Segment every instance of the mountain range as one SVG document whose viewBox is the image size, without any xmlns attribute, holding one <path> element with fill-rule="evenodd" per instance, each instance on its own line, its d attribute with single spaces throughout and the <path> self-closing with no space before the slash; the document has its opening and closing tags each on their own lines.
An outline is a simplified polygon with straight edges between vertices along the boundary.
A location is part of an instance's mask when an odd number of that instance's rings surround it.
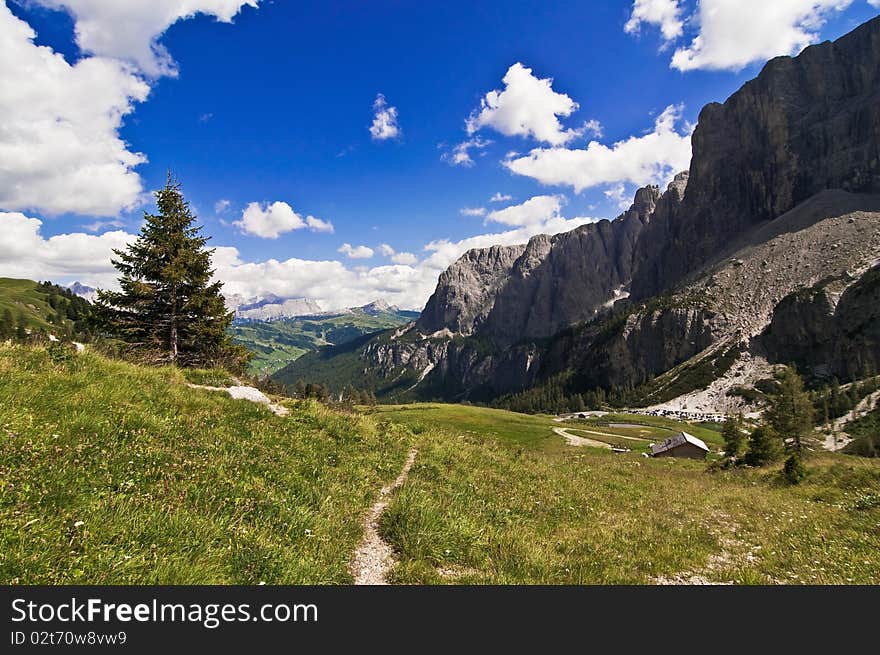
<svg viewBox="0 0 880 655">
<path fill-rule="evenodd" d="M 418 313 L 405 311 L 381 301 L 375 301 L 366 305 L 334 312 L 317 312 L 296 316 L 280 316 L 273 312 L 265 314 L 265 319 L 252 318 L 256 309 L 247 309 L 244 318 L 238 312 L 231 328 L 234 341 L 247 347 L 254 355 L 249 365 L 249 370 L 253 375 L 262 376 L 271 374 L 308 352 L 324 346 L 345 344 L 360 337 L 405 324 L 417 317 Z M 290 300 L 283 303 L 271 303 L 259 308 L 290 307 Z"/>
<path fill-rule="evenodd" d="M 770 376 L 776 364 L 793 362 L 812 380 L 854 380 L 880 369 L 880 20 L 874 18 L 838 40 L 807 47 L 799 56 L 769 60 L 759 75 L 723 102 L 704 106 L 692 138 L 692 163 L 664 189 L 649 185 L 637 191 L 631 208 L 613 220 L 587 224 L 565 234 L 535 236 L 527 244 L 470 250 L 445 271 L 420 317 L 408 325 L 303 356 L 277 373 L 275 379 L 289 385 L 298 379 L 367 388 L 388 400 L 497 400 L 555 384 L 570 394 L 612 390 L 631 405 L 672 406 L 718 411 L 748 408 L 748 395 L 737 394 Z"/>
<path fill-rule="evenodd" d="M 272 294 L 249 298 L 233 295 L 226 296 L 227 306 L 236 313 L 230 331 L 235 342 L 245 346 L 254 354 L 248 368 L 250 373 L 257 376 L 270 375 L 304 354 L 324 346 L 345 344 L 357 338 L 408 323 L 418 316 L 417 312 L 403 310 L 380 299 L 359 307 L 325 311 L 317 301 L 306 298 L 285 298 Z M 66 287 L 74 294 L 92 302 L 96 299 L 96 290 L 77 281 Z"/>
</svg>

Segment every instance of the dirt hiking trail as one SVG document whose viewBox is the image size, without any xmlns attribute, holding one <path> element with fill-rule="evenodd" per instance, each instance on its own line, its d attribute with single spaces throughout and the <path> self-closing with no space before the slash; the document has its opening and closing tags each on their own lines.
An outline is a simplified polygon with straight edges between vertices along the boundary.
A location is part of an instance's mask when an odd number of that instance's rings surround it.
<svg viewBox="0 0 880 655">
<path fill-rule="evenodd" d="M 397 478 L 389 485 L 381 489 L 377 500 L 363 519 L 364 533 L 363 540 L 355 551 L 348 569 L 353 576 L 355 585 L 388 585 L 387 575 L 395 563 L 392 547 L 380 537 L 378 529 L 379 519 L 390 501 L 390 495 L 405 482 L 414 463 L 418 451 L 414 447 L 409 453 L 405 463 Z"/>
</svg>

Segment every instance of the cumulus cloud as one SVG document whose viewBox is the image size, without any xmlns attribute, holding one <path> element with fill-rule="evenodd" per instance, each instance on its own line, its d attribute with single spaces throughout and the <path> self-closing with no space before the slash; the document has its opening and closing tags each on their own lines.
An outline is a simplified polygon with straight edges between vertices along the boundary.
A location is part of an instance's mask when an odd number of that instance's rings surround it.
<svg viewBox="0 0 880 655">
<path fill-rule="evenodd" d="M 322 220 L 313 216 L 307 216 L 305 220 L 308 229 L 313 232 L 330 233 L 334 233 L 334 227 L 331 222 Z"/>
<path fill-rule="evenodd" d="M 241 219 L 232 223 L 244 233 L 264 238 L 275 239 L 282 234 L 301 229 L 308 229 L 314 232 L 333 232 L 332 224 L 311 216 L 303 218 L 286 202 L 277 201 L 270 204 L 263 204 L 256 202 L 249 203 L 243 212 Z"/>
<path fill-rule="evenodd" d="M 216 214 L 220 214 L 225 213 L 229 209 L 231 205 L 231 201 L 227 199 L 220 199 L 215 203 L 214 208 Z"/>
<path fill-rule="evenodd" d="M 766 60 L 775 56 L 796 54 L 819 39 L 818 31 L 830 14 L 847 8 L 853 0 L 776 0 L 770 3 L 763 0 L 701 0 L 696 16 L 700 32 L 687 47 L 676 49 L 670 66 L 682 71 L 698 69 L 722 69 L 739 70 L 751 63 Z"/>
<path fill-rule="evenodd" d="M 868 0 L 868 3 L 872 6 L 876 8 L 880 9 L 880 0 Z"/>
<path fill-rule="evenodd" d="M 348 243 L 343 243 L 337 251 L 345 255 L 351 259 L 367 259 L 373 257 L 374 253 L 373 249 L 363 245 L 361 245 L 354 247 Z"/>
<path fill-rule="evenodd" d="M 413 253 L 405 252 L 397 252 L 393 247 L 388 244 L 383 243 L 378 246 L 379 252 L 384 256 L 390 258 L 394 264 L 411 265 L 417 263 L 418 259 Z"/>
<path fill-rule="evenodd" d="M 628 182 L 641 186 L 649 183 L 664 184 L 678 172 L 688 168 L 691 156 L 691 126 L 687 125 L 682 129 L 676 129 L 676 124 L 681 121 L 682 106 L 669 106 L 657 117 L 652 132 L 619 141 L 609 146 L 593 140 L 584 149 L 546 148 L 533 149 L 527 156 L 507 158 L 504 165 L 514 173 L 533 178 L 546 185 L 570 185 L 578 193 L 584 189 L 598 185 Z"/>
<path fill-rule="evenodd" d="M 492 90 L 482 98 L 480 108 L 474 111 L 466 121 L 466 128 L 469 134 L 473 134 L 482 128 L 489 127 L 507 136 L 528 136 L 555 146 L 564 144 L 583 133 L 579 130 L 563 129 L 558 117 L 568 117 L 578 109 L 578 104 L 568 96 L 552 90 L 552 78 L 541 79 L 533 75 L 532 70 L 517 62 L 510 67 L 502 80 L 505 86 L 504 90 Z"/>
<path fill-rule="evenodd" d="M 453 166 L 459 166 L 470 167 L 474 165 L 474 161 L 470 153 L 470 149 L 483 150 L 493 141 L 476 136 L 454 146 L 451 152 L 446 152 L 441 155 L 441 159 Z"/>
<path fill-rule="evenodd" d="M 167 28 L 179 20 L 190 18 L 200 13 L 214 17 L 218 21 L 230 23 L 244 6 L 257 7 L 259 0 L 134 0 L 116 1 L 96 0 L 31 0 L 45 7 L 68 11 L 75 20 L 75 32 L 77 44 L 84 53 L 131 62 L 151 77 L 176 74 L 176 66 L 169 52 L 157 41 Z"/>
<path fill-rule="evenodd" d="M 109 220 L 97 220 L 83 225 L 82 228 L 89 232 L 99 232 L 109 227 L 121 228 L 124 227 L 124 222 L 120 219 L 111 219 Z"/>
<path fill-rule="evenodd" d="M 611 201 L 615 203 L 620 209 L 628 209 L 631 204 L 631 195 L 627 195 L 626 186 L 625 184 L 621 182 L 604 191 L 604 195 Z"/>
<path fill-rule="evenodd" d="M 49 215 L 70 212 L 108 217 L 137 204 L 143 190 L 140 179 L 133 169 L 147 159 L 142 153 L 130 152 L 117 133 L 124 117 L 133 111 L 135 103 L 146 99 L 150 88 L 124 64 L 108 59 L 86 58 L 71 66 L 64 58 L 47 47 L 34 45 L 35 33 L 28 24 L 15 17 L 4 2 L 0 10 L 0 126 L 0 208 L 11 210 L 41 209 Z"/>
<path fill-rule="evenodd" d="M 700 69 L 711 70 L 739 70 L 752 63 L 761 62 L 780 55 L 794 55 L 810 44 L 818 41 L 820 28 L 832 15 L 849 7 L 853 0 L 720 0 L 699 0 L 695 13 L 686 26 L 693 25 L 696 33 L 688 45 L 679 46 L 672 56 L 671 67 L 683 71 Z M 643 23 L 659 26 L 665 42 L 670 43 L 683 37 L 685 25 L 682 21 L 683 3 L 679 0 L 638 0 L 634 3 L 632 14 L 624 29 L 630 33 L 637 32 Z M 880 3 L 876 0 L 869 0 L 875 7 Z"/>
<path fill-rule="evenodd" d="M 230 20 L 242 5 L 256 6 L 256 0 L 128 0 L 124 2 L 105 2 L 98 0 L 32 0 L 44 6 L 68 11 L 74 17 L 77 42 L 87 55 L 72 65 L 49 47 L 35 45 L 36 34 L 27 23 L 13 15 L 5 2 L 0 7 L 0 156 L 0 210 L 38 210 L 49 216 L 69 212 L 97 216 L 113 216 L 139 205 L 144 198 L 142 182 L 135 168 L 147 161 L 147 156 L 134 150 L 118 136 L 120 128 L 137 103 L 145 101 L 151 88 L 141 73 L 152 77 L 173 72 L 173 61 L 155 40 L 173 23 L 198 12 L 212 14 L 220 20 Z"/>
<path fill-rule="evenodd" d="M 508 194 L 503 194 L 497 191 L 488 201 L 496 203 L 500 202 L 504 202 L 512 200 L 512 196 Z"/>
<path fill-rule="evenodd" d="M 41 233 L 42 221 L 17 212 L 0 212 L 0 229 L 4 235 L 0 242 L 0 277 L 26 278 L 40 280 L 72 281 L 77 279 L 91 285 L 113 285 L 118 274 L 111 264 L 112 250 L 122 248 L 135 239 L 134 235 L 118 230 L 105 232 L 99 235 L 81 233 L 63 234 L 46 238 Z"/>
<path fill-rule="evenodd" d="M 406 252 L 400 252 L 392 255 L 391 258 L 392 262 L 397 264 L 408 265 L 413 265 L 417 263 L 418 259 L 416 255 L 412 253 Z"/>
<path fill-rule="evenodd" d="M 398 122 L 398 111 L 396 107 L 387 104 L 385 96 L 379 92 L 373 104 L 374 116 L 372 124 L 369 129 L 371 135 L 374 140 L 385 140 L 400 137 L 401 131 Z"/>
<path fill-rule="evenodd" d="M 513 226 L 530 226 L 544 224 L 558 217 L 562 206 L 565 200 L 564 196 L 556 195 L 540 195 L 531 198 L 520 204 L 493 211 L 487 214 L 486 222 L 493 222 Z"/>
<path fill-rule="evenodd" d="M 642 24 L 657 25 L 660 29 L 664 40 L 671 41 L 683 35 L 682 9 L 678 0 L 635 0 L 630 17 L 624 27 L 625 32 L 632 34 L 639 32 Z"/>
<path fill-rule="evenodd" d="M 470 208 L 466 207 L 459 210 L 459 213 L 463 216 L 473 217 L 477 217 L 484 216 L 487 212 L 486 208 L 482 207 L 478 207 Z"/>
<path fill-rule="evenodd" d="M 597 137 L 603 137 L 603 126 L 597 119 L 592 119 L 585 122 L 580 130 L 576 131 L 580 135 L 586 134 Z"/>
</svg>

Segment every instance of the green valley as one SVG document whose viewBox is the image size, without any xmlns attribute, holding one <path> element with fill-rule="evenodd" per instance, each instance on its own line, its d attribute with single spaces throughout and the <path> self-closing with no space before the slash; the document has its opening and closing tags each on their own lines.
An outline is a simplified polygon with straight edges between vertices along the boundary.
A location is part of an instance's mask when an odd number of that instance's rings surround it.
<svg viewBox="0 0 880 655">
<path fill-rule="evenodd" d="M 403 325 L 417 317 L 417 313 L 391 308 L 387 311 L 369 312 L 356 308 L 344 313 L 321 316 L 307 316 L 266 321 L 236 320 L 231 329 L 235 342 L 244 346 L 255 355 L 249 364 L 249 373 L 259 377 L 271 375 L 306 353 L 328 345 L 336 345 L 348 343 L 364 335 Z"/>
</svg>

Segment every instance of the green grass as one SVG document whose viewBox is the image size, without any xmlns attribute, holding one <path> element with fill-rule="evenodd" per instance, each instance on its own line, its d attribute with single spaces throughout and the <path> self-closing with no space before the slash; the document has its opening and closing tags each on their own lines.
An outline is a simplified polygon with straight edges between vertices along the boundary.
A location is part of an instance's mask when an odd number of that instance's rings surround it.
<svg viewBox="0 0 880 655">
<path fill-rule="evenodd" d="M 439 430 L 446 434 L 483 436 L 502 440 L 506 443 L 546 451 L 563 449 L 563 440 L 552 432 L 552 427 L 562 425 L 554 422 L 548 415 L 531 415 L 467 405 L 418 403 L 399 405 L 380 405 L 368 411 L 371 415 L 392 420 L 409 428 L 416 434 Z"/>
<path fill-rule="evenodd" d="M 639 414 L 613 413 L 597 419 L 578 419 L 574 422 L 606 427 L 610 423 L 624 423 L 645 426 L 647 433 L 640 430 L 621 428 L 603 428 L 604 431 L 610 431 L 628 436 L 644 437 L 653 440 L 666 438 L 681 431 L 685 431 L 711 445 L 723 445 L 720 430 L 721 432 L 721 424 L 709 426 L 703 423 L 689 423 L 663 417 L 648 416 Z"/>
<path fill-rule="evenodd" d="M 291 414 L 281 419 L 261 406 L 220 393 L 187 388 L 184 375 L 174 368 L 147 369 L 86 354 L 55 365 L 44 350 L 0 346 L 0 584 L 87 584 L 348 583 L 347 563 L 362 534 L 361 520 L 379 488 L 397 475 L 409 446 L 408 432 L 362 416 L 333 412 L 313 402 L 290 402 Z"/>
<path fill-rule="evenodd" d="M 228 387 L 236 383 L 235 378 L 226 371 L 222 369 L 213 368 L 211 369 L 182 369 L 180 372 L 188 383 L 205 386 Z"/>
<path fill-rule="evenodd" d="M 358 414 L 335 412 L 313 402 L 287 401 L 291 415 L 279 418 L 262 406 L 186 386 L 187 380 L 221 381 L 222 372 L 143 368 L 89 354 L 53 361 L 44 349 L 0 346 L 0 584 L 135 584 L 258 583 L 314 584 L 351 582 L 347 565 L 362 534 L 361 520 L 381 487 L 397 475 L 410 446 L 419 448 L 416 464 L 380 519 L 380 530 L 398 553 L 392 581 L 400 583 L 643 583 L 698 574 L 701 579 L 742 583 L 880 583 L 880 461 L 837 454 L 816 455 L 807 460 L 808 478 L 798 486 L 785 485 L 777 467 L 708 472 L 706 463 L 568 446 L 551 428 L 591 429 L 584 425 L 554 422 L 552 418 L 460 405 L 423 404 L 367 408 Z M 611 415 L 601 422 L 646 423 L 649 430 L 695 429 L 688 425 L 654 417 Z M 643 428 L 600 428 L 631 433 Z"/>
<path fill-rule="evenodd" d="M 628 436 L 616 436 L 607 430 L 601 429 L 592 430 L 594 429 L 585 430 L 566 426 L 566 430 L 572 434 L 603 442 L 617 448 L 623 448 L 638 452 L 647 452 L 651 441 L 638 437 L 628 438 Z M 601 431 L 607 434 L 596 434 Z"/>
<path fill-rule="evenodd" d="M 645 459 L 637 452 L 622 454 L 565 446 L 543 437 L 549 419 L 534 418 L 532 425 L 509 413 L 475 408 L 412 405 L 398 408 L 379 408 L 378 412 L 416 428 L 419 453 L 409 478 L 381 517 L 380 530 L 395 548 L 400 562 L 392 576 L 397 583 L 558 584 L 649 583 L 661 578 L 685 579 L 696 573 L 706 580 L 742 583 L 879 583 L 880 579 L 880 467 L 875 461 L 835 454 L 812 456 L 806 481 L 794 487 L 782 483 L 779 466 L 708 473 L 705 462 L 673 459 Z"/>
</svg>

